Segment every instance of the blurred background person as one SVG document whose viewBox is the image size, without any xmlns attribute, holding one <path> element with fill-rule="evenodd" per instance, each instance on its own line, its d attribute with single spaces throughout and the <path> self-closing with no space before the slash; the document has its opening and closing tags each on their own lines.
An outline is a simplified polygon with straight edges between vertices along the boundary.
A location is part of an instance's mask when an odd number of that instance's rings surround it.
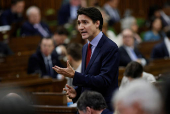
<svg viewBox="0 0 170 114">
<path fill-rule="evenodd" d="M 135 46 L 134 42 L 135 42 L 133 35 L 133 34 L 132 30 L 128 29 L 126 29 L 122 31 L 123 43 L 123 45 L 119 48 L 120 56 L 120 61 L 119 66 L 125 66 L 132 61 L 136 61 L 140 63 L 144 66 L 148 63 L 147 62 L 143 55 L 141 54 Z"/>
<path fill-rule="evenodd" d="M 77 107 L 80 114 L 114 114 L 107 109 L 106 108 L 107 106 L 105 100 L 101 94 L 97 92 L 91 91 L 86 91 L 82 93 L 77 102 Z"/>
<path fill-rule="evenodd" d="M 2 98 L 1 97 L 0 104 L 0 114 L 35 114 L 35 113 L 32 106 L 31 107 L 29 103 L 28 105 L 28 101 L 27 103 L 26 100 L 22 98 L 22 97 L 15 93 L 10 93 L 8 94 Z"/>
<path fill-rule="evenodd" d="M 143 69 L 143 67 L 140 63 L 133 61 L 129 63 L 126 67 L 123 78 L 120 85 L 119 90 L 122 90 L 124 87 L 128 86 L 129 83 L 134 80 L 137 79 L 141 78 L 146 81 L 151 83 L 156 82 L 156 80 L 154 76 L 152 74 L 144 72 Z"/>
<path fill-rule="evenodd" d="M 120 20 L 120 16 L 119 12 L 117 8 L 119 4 L 119 0 L 108 0 L 104 6 L 103 7 L 106 12 L 110 17 L 109 23 L 108 21 L 109 26 L 111 26 L 115 23 L 119 22 Z"/>
<path fill-rule="evenodd" d="M 134 80 L 126 87 L 121 91 L 117 91 L 113 99 L 114 105 L 117 111 L 117 114 L 160 114 L 162 106 L 161 103 L 161 98 L 160 94 L 154 85 L 151 84 L 145 81 L 141 80 Z"/>
<path fill-rule="evenodd" d="M 162 42 L 154 46 L 154 47 L 151 54 L 151 58 L 155 59 L 168 58 L 170 57 L 170 29 L 166 31 L 166 36 Z"/>
<path fill-rule="evenodd" d="M 68 59 L 71 66 L 72 66 L 74 70 L 80 73 L 81 73 L 81 69 L 82 57 L 82 45 L 77 43 L 72 43 L 68 45 L 67 48 L 67 61 Z M 71 78 L 66 78 L 68 79 L 67 84 L 71 86 L 73 86 L 72 83 L 73 79 Z"/>
<path fill-rule="evenodd" d="M 133 33 L 135 41 L 135 43 L 136 45 L 142 42 L 142 40 L 140 36 L 138 34 L 138 28 L 139 28 L 137 24 L 137 19 L 136 21 L 135 17 L 129 16 L 131 17 L 125 17 L 125 18 L 121 20 L 121 28 L 122 30 L 127 29 L 131 29 Z"/>
<path fill-rule="evenodd" d="M 28 74 L 40 73 L 41 75 L 41 77 L 48 76 L 53 77 L 51 78 L 56 78 L 60 79 L 62 77 L 55 72 L 52 68 L 52 67 L 56 65 L 61 66 L 62 66 L 59 60 L 58 59 L 58 55 L 54 50 L 54 43 L 52 38 L 44 38 L 41 40 L 40 49 L 41 50 L 37 50 L 37 52 L 30 56 L 32 57 L 29 58 L 28 67 L 28 71 L 27 69 Z"/>
<path fill-rule="evenodd" d="M 0 16 L 0 25 L 2 26 L 6 25 L 10 25 L 14 23 L 18 23 L 23 21 L 23 17 L 22 15 L 24 11 L 25 5 L 25 1 L 23 0 L 12 0 L 11 3 L 11 8 L 2 12 L 2 14 Z"/>
<path fill-rule="evenodd" d="M 54 33 L 53 37 L 52 37 L 55 43 L 55 48 L 56 52 L 60 55 L 62 55 L 66 56 L 66 47 L 69 42 L 68 36 L 69 38 L 69 34 L 68 30 L 61 26 L 58 26 L 56 31 Z"/>
<path fill-rule="evenodd" d="M 23 36 L 33 36 L 37 35 L 43 37 L 50 37 L 51 35 L 51 33 L 49 29 L 48 25 L 47 25 L 41 21 L 41 16 L 40 12 L 41 13 L 39 8 L 35 6 L 32 6 L 28 8 L 26 12 L 27 18 L 28 16 L 28 21 L 27 21 L 22 25 L 20 35 Z"/>
<path fill-rule="evenodd" d="M 150 28 L 150 30 L 145 33 L 144 36 L 143 40 L 146 41 L 153 41 L 162 40 L 165 36 L 165 35 L 162 31 L 162 22 L 160 18 L 154 18 L 151 23 Z"/>
<path fill-rule="evenodd" d="M 81 3 L 81 0 L 69 0 L 69 2 L 62 5 L 60 9 L 59 10 L 57 18 L 58 16 L 58 25 L 63 25 L 67 23 L 69 23 L 76 19 L 77 17 L 77 11 L 80 7 Z"/>
</svg>

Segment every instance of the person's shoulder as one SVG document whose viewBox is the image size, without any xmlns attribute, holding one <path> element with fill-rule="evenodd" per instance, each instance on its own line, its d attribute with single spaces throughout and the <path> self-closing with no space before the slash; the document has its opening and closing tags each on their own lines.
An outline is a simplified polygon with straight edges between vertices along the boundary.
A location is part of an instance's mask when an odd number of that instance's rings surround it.
<svg viewBox="0 0 170 114">
<path fill-rule="evenodd" d="M 103 34 L 103 36 L 101 37 L 105 38 L 105 40 L 104 45 L 109 48 L 114 48 L 118 49 L 118 47 L 116 43 L 109 38 Z"/>
<path fill-rule="evenodd" d="M 112 112 L 108 109 L 104 109 L 101 114 L 113 114 L 113 112 Z"/>
<path fill-rule="evenodd" d="M 32 25 L 29 21 L 27 21 L 23 23 L 22 26 L 23 27 L 28 27 Z"/>
<path fill-rule="evenodd" d="M 8 9 L 4 11 L 3 10 L 2 15 L 8 15 L 12 14 L 11 9 Z"/>
</svg>

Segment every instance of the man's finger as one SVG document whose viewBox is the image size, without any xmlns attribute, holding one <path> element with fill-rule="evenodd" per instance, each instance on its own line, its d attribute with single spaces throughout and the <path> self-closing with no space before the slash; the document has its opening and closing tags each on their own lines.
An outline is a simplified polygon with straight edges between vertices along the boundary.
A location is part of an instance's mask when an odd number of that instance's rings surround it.
<svg viewBox="0 0 170 114">
<path fill-rule="evenodd" d="M 62 90 L 67 92 L 69 90 L 65 88 L 62 88 L 64 89 Z"/>
<path fill-rule="evenodd" d="M 66 87 L 69 89 L 73 88 L 67 84 L 66 83 Z"/>
<path fill-rule="evenodd" d="M 69 64 L 69 60 L 67 60 L 67 67 L 71 67 L 70 62 Z"/>
</svg>

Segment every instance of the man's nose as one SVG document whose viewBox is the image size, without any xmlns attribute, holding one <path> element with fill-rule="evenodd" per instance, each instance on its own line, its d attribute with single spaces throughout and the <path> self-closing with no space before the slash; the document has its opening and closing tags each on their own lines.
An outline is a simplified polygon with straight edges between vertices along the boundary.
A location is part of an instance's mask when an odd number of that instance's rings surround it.
<svg viewBox="0 0 170 114">
<path fill-rule="evenodd" d="M 84 25 L 82 24 L 81 23 L 78 27 L 79 30 L 83 30 L 84 29 Z"/>
</svg>

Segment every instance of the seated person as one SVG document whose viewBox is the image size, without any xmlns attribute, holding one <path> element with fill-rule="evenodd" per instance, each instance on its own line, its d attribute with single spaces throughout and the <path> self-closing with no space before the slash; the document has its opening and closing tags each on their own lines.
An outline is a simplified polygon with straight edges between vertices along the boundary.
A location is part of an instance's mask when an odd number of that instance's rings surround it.
<svg viewBox="0 0 170 114">
<path fill-rule="evenodd" d="M 169 58 L 170 56 L 170 31 L 169 29 L 166 33 L 166 37 L 164 38 L 163 42 L 160 43 L 156 45 L 155 46 L 152 51 L 151 58 L 155 59 L 162 58 L 167 58 L 165 57 Z"/>
<path fill-rule="evenodd" d="M 68 59 L 70 64 L 73 68 L 74 70 L 81 73 L 81 69 L 82 55 L 82 45 L 77 43 L 72 43 L 68 45 L 67 48 L 67 59 Z M 72 81 L 73 79 L 72 78 L 68 78 L 68 83 L 67 84 L 71 86 L 72 86 Z"/>
<path fill-rule="evenodd" d="M 31 36 L 38 35 L 42 37 L 50 37 L 51 35 L 51 33 L 48 26 L 45 23 L 41 22 L 40 8 L 39 10 L 39 8 L 35 6 L 32 6 L 28 8 L 26 12 L 28 19 L 29 20 L 22 25 L 20 35 L 23 36 Z"/>
<path fill-rule="evenodd" d="M 28 67 L 28 74 L 39 73 L 40 73 L 42 77 L 47 76 L 49 76 L 53 78 L 58 78 L 58 79 L 62 77 L 59 77 L 57 73 L 51 68 L 56 65 L 59 66 L 61 66 L 61 64 L 59 60 L 58 61 L 58 56 L 56 52 L 52 50 L 54 50 L 54 43 L 52 38 L 44 38 L 41 40 L 40 49 L 41 50 L 36 50 L 38 51 L 29 58 Z"/>
<path fill-rule="evenodd" d="M 109 16 L 110 18 L 108 24 L 111 26 L 116 23 L 120 21 L 120 16 L 119 12 L 117 8 L 118 8 L 119 0 L 108 0 L 104 6 L 103 7 L 103 8 Z"/>
<path fill-rule="evenodd" d="M 140 78 L 144 79 L 145 81 L 149 82 L 153 83 L 151 82 L 156 82 L 156 81 L 155 77 L 151 74 L 144 72 L 143 69 L 142 65 L 140 63 L 133 61 L 134 62 L 130 62 L 127 66 L 125 70 L 124 76 L 125 75 L 122 80 L 120 85 L 119 90 L 120 90 L 125 87 L 130 83 L 130 81 Z"/>
<path fill-rule="evenodd" d="M 150 27 L 151 25 L 150 29 L 151 27 L 150 31 L 146 32 L 144 35 L 144 39 L 142 40 L 147 41 L 155 41 L 163 39 L 165 35 L 161 30 L 162 28 L 162 22 L 160 18 L 154 18 L 152 21 Z"/>
<path fill-rule="evenodd" d="M 0 17 L 0 24 L 1 26 L 10 25 L 14 23 L 22 22 L 23 20 L 22 14 L 24 10 L 25 4 L 24 0 L 11 0 L 11 8 L 7 10 L 3 11 Z"/>
<path fill-rule="evenodd" d="M 77 102 L 77 106 L 79 114 L 113 114 L 113 112 L 110 112 L 107 108 L 107 106 L 105 100 L 101 94 L 97 92 L 91 91 L 86 91 L 82 93 Z"/>
<path fill-rule="evenodd" d="M 77 10 L 80 8 L 81 0 L 69 0 L 69 2 L 65 4 L 63 4 L 59 10 L 58 14 L 57 18 L 58 16 L 58 23 L 59 25 L 63 25 L 72 21 L 76 19 L 77 17 Z"/>
<path fill-rule="evenodd" d="M 120 56 L 120 61 L 119 66 L 124 66 L 124 67 L 129 63 L 132 61 L 136 61 L 140 63 L 144 66 L 145 66 L 147 62 L 143 56 L 137 49 L 134 45 L 134 40 L 133 33 L 130 29 L 126 29 L 122 31 L 123 43 L 123 45 L 119 48 Z"/>
<path fill-rule="evenodd" d="M 58 27 L 57 28 L 57 29 L 54 33 L 53 37 L 52 37 L 55 43 L 55 47 L 56 51 L 59 55 L 66 55 L 66 47 L 65 47 L 69 41 L 68 37 L 69 33 L 67 30 L 68 29 L 63 28 L 65 27 L 60 26 Z"/>
</svg>

